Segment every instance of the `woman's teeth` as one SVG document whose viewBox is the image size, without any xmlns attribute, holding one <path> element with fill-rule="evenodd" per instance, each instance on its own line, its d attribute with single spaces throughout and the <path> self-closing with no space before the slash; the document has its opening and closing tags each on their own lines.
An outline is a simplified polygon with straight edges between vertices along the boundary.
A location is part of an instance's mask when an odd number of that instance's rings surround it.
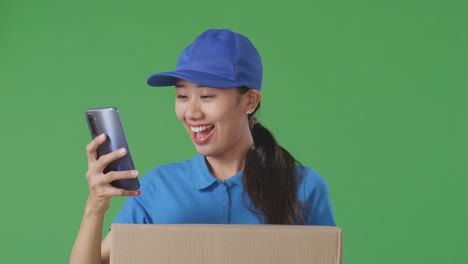
<svg viewBox="0 0 468 264">
<path fill-rule="evenodd" d="M 207 125 L 205 126 L 194 127 L 192 126 L 190 127 L 192 131 L 193 132 L 197 132 L 195 133 L 201 132 L 205 130 L 210 129 L 214 126 L 212 125 Z"/>
</svg>

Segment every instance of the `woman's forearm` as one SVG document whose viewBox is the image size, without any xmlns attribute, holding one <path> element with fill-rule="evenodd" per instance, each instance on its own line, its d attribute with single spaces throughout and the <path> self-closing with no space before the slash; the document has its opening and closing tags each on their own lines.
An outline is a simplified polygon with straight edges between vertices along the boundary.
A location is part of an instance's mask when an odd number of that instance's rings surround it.
<svg viewBox="0 0 468 264">
<path fill-rule="evenodd" d="M 70 258 L 70 264 L 101 264 L 101 244 L 104 216 L 105 213 L 93 210 L 89 205 L 87 205 L 83 216 L 79 231 L 72 250 Z"/>
</svg>

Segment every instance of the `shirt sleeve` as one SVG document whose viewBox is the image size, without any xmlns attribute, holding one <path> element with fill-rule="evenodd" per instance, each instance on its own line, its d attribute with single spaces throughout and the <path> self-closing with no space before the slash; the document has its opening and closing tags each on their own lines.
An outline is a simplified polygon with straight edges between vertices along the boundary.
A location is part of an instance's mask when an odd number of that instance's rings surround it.
<svg viewBox="0 0 468 264">
<path fill-rule="evenodd" d="M 336 226 L 330 197 L 329 192 L 328 186 L 324 178 L 310 168 L 306 167 L 304 173 L 303 186 L 304 190 L 305 200 L 304 216 L 305 224 L 311 225 Z"/>
<path fill-rule="evenodd" d="M 154 193 L 156 193 L 154 189 L 155 185 L 153 182 L 155 179 L 158 170 L 155 169 L 146 174 L 140 181 L 140 187 L 141 195 L 137 196 L 128 197 L 124 203 L 120 211 L 114 219 L 113 223 L 141 224 L 153 223 L 153 220 L 148 212 L 151 212 L 152 201 L 152 197 Z"/>
</svg>

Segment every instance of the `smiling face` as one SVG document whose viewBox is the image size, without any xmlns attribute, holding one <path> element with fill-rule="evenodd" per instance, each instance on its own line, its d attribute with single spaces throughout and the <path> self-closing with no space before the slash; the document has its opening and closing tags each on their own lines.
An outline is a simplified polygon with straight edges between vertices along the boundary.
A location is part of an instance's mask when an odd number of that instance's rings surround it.
<svg viewBox="0 0 468 264">
<path fill-rule="evenodd" d="M 193 83 L 182 80 L 178 80 L 176 86 L 176 100 L 175 104 L 176 114 L 188 132 L 198 152 L 206 157 L 219 158 L 231 158 L 237 155 L 242 155 L 249 149 L 253 142 L 248 123 L 246 111 L 254 111 L 259 98 L 259 93 L 255 91 L 248 92 L 242 95 L 237 88 L 219 89 L 199 86 Z"/>
</svg>

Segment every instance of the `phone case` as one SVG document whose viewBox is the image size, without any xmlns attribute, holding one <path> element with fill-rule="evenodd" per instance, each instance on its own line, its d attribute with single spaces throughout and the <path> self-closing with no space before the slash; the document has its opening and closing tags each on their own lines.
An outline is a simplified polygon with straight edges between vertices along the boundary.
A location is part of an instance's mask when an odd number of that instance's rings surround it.
<svg viewBox="0 0 468 264">
<path fill-rule="evenodd" d="M 121 122 L 118 110 L 113 107 L 108 107 L 106 108 L 97 108 L 87 109 L 85 112 L 86 119 L 88 124 L 89 130 L 93 139 L 103 133 L 107 135 L 106 141 L 98 147 L 97 152 L 98 158 L 101 156 L 121 148 L 127 148 L 127 155 L 119 159 L 112 162 L 105 168 L 104 173 L 111 171 L 116 171 L 135 170 L 134 165 Z M 112 186 L 128 190 L 139 190 L 139 182 L 137 178 L 132 179 L 117 180 L 110 183 Z"/>
</svg>

